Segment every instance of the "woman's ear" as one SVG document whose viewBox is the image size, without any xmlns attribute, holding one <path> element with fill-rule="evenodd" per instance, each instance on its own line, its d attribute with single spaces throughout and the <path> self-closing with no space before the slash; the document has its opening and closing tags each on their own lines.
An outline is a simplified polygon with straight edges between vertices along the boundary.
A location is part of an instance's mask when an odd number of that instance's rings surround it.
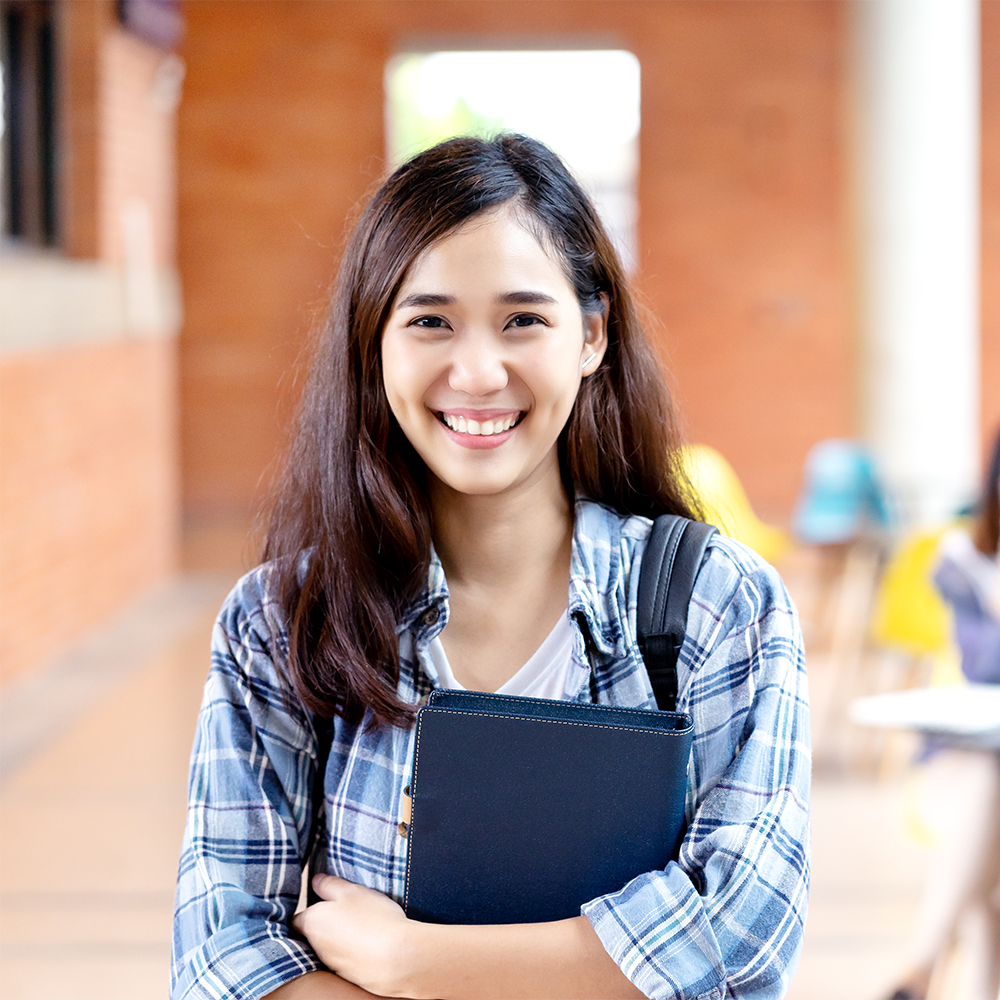
<svg viewBox="0 0 1000 1000">
<path fill-rule="evenodd" d="M 583 317 L 584 331 L 584 341 L 581 359 L 581 370 L 584 377 L 594 373 L 599 367 L 607 347 L 607 318 L 609 310 L 609 302 L 606 294 L 601 292 L 601 307 L 599 311 L 584 313 Z"/>
</svg>

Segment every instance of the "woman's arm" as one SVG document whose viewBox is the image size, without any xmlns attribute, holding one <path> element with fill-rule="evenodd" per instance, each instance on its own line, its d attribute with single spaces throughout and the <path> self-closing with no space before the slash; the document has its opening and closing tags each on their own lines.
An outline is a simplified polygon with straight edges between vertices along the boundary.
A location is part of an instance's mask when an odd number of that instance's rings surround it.
<svg viewBox="0 0 1000 1000">
<path fill-rule="evenodd" d="M 559 998 L 607 1000 L 634 1000 L 643 996 L 612 961 L 585 916 L 538 924 L 462 926 L 434 924 L 408 920 L 397 903 L 377 892 L 328 875 L 317 875 L 312 884 L 324 901 L 313 905 L 295 917 L 294 926 L 305 935 L 324 963 L 346 979 L 382 996 L 413 998 L 417 1000 L 505 1000 Z"/>
<path fill-rule="evenodd" d="M 299 898 L 303 852 L 311 823 L 315 744 L 311 723 L 302 709 L 286 702 L 277 677 L 265 617 L 263 568 L 243 578 L 223 608 L 213 633 L 211 670 L 206 684 L 191 760 L 188 813 L 178 879 L 174 924 L 171 996 L 174 1000 L 228 1000 L 233 997 L 261 997 L 283 983 L 322 967 L 307 943 L 294 937 L 288 927 Z"/>
<path fill-rule="evenodd" d="M 695 731 L 689 773 L 688 826 L 678 859 L 661 871 L 640 875 L 620 891 L 588 903 L 583 910 L 615 963 L 646 996 L 674 1000 L 721 1000 L 728 997 L 776 1000 L 786 994 L 801 946 L 809 884 L 809 792 L 811 761 L 804 652 L 795 610 L 777 573 L 732 539 L 716 537 L 697 579 L 689 611 L 687 635 L 680 653 L 678 709 L 692 713 Z M 629 592 L 630 614 L 636 596 Z"/>
<path fill-rule="evenodd" d="M 374 996 L 360 987 L 328 972 L 322 971 L 315 971 L 285 983 L 267 995 L 268 1000 L 368 1000 Z"/>
</svg>

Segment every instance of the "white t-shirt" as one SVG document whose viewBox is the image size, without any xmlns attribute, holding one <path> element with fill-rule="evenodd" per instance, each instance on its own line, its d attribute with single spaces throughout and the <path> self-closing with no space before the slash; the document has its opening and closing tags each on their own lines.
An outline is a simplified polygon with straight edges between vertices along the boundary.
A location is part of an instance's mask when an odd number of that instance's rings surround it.
<svg viewBox="0 0 1000 1000">
<path fill-rule="evenodd" d="M 496 693 L 560 700 L 564 696 L 571 664 L 575 632 L 566 611 L 533 655 Z M 429 645 L 428 649 L 437 671 L 441 686 L 449 689 L 466 690 L 455 678 L 440 638 L 436 637 Z"/>
</svg>

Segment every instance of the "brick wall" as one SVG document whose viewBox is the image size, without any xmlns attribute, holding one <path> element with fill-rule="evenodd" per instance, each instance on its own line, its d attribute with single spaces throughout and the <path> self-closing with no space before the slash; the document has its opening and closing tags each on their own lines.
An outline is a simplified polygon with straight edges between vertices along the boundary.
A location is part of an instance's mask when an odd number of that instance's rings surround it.
<svg viewBox="0 0 1000 1000">
<path fill-rule="evenodd" d="M 0 260 L 0 281 L 9 296 L 0 351 L 0 574 L 0 679 L 6 680 L 45 661 L 177 567 L 179 513 L 175 309 L 172 269 L 175 258 L 175 124 L 166 54 L 124 33 L 115 23 L 113 2 L 63 0 L 57 9 L 60 79 L 62 254 L 33 255 L 30 250 Z"/>
<path fill-rule="evenodd" d="M 3 618 L 3 680 L 41 662 L 176 567 L 177 484 L 175 468 L 175 343 L 170 340 L 143 340 L 39 353 L 6 359 L 0 367 L 0 446 L 5 471 L 0 483 L 0 551 L 3 555 L 0 595 Z"/>
<path fill-rule="evenodd" d="M 732 460 L 760 511 L 777 517 L 789 513 L 805 452 L 817 438 L 852 432 L 851 346 L 847 336 L 839 164 L 841 24 L 837 2 L 685 0 L 631 2 L 483 3 L 474 0 L 316 3 L 286 0 L 242 5 L 202 2 L 186 6 L 188 76 L 180 120 L 180 258 L 188 315 L 181 341 L 183 480 L 188 509 L 246 511 L 282 439 L 282 426 L 298 387 L 290 374 L 337 262 L 346 216 L 383 171 L 383 72 L 387 59 L 411 40 L 448 45 L 580 44 L 629 48 L 640 58 L 642 70 L 640 285 L 662 325 L 653 334 L 672 367 L 690 438 L 716 445 Z"/>
<path fill-rule="evenodd" d="M 164 66 L 165 55 L 117 27 L 103 35 L 101 53 L 100 111 L 103 140 L 98 196 L 101 207 L 99 256 L 106 260 L 121 261 L 125 255 L 121 217 L 130 202 L 140 199 L 149 209 L 155 261 L 172 264 L 176 255 L 176 198 L 175 131 L 170 99 L 169 67 Z"/>
</svg>

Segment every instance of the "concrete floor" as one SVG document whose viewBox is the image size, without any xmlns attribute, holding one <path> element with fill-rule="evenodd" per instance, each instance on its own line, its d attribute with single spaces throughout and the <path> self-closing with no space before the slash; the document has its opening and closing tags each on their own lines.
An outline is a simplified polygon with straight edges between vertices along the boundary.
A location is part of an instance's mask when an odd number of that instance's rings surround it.
<svg viewBox="0 0 1000 1000">
<path fill-rule="evenodd" d="M 207 669 L 207 643 L 214 614 L 224 593 L 218 593 L 189 626 L 82 710 L 4 780 L 0 828 L 0 997 L 10 1000 L 160 1000 L 167 995 L 173 889 L 186 806 L 186 770 L 202 686 Z M 4 716 L 13 710 L 6 702 Z"/>
<path fill-rule="evenodd" d="M 208 660 L 209 633 L 214 615 L 237 571 L 190 574 L 130 610 L 61 662 L 3 692 L 4 731 L 14 733 L 0 748 L 3 806 L 0 818 L 0 997 L 9 1000 L 159 1000 L 166 996 L 173 887 L 184 816 L 187 761 Z M 789 1000 L 880 1000 L 901 968 L 926 862 L 926 852 L 904 834 L 903 768 L 892 767 L 878 781 L 859 776 L 859 769 L 834 768 L 814 786 L 814 883 L 804 951 Z M 61 702 L 52 692 L 69 691 Z"/>
</svg>

